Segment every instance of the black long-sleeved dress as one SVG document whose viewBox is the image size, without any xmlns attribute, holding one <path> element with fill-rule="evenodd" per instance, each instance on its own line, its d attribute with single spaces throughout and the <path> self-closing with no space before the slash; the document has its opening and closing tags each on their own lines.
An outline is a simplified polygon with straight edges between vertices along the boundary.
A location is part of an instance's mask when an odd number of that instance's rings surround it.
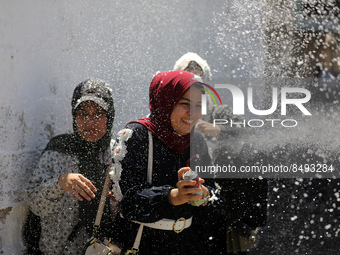
<svg viewBox="0 0 340 255">
<path fill-rule="evenodd" d="M 188 160 L 192 154 L 198 154 L 195 160 L 194 164 L 205 165 L 210 165 L 211 161 L 204 138 L 199 132 L 195 133 L 191 148 L 187 148 L 182 155 L 176 153 L 154 136 L 153 137 L 153 161 L 152 184 L 147 182 L 148 149 L 149 141 L 147 128 L 138 123 L 131 123 L 118 136 L 116 151 L 117 155 L 115 159 L 117 164 L 118 170 L 122 170 L 121 175 L 120 186 L 124 196 L 121 202 L 121 213 L 124 218 L 124 224 L 120 224 L 126 229 L 120 234 L 120 238 L 123 239 L 125 248 L 131 248 L 135 239 L 139 224 L 127 220 L 132 220 L 146 223 L 155 222 L 164 218 L 176 220 L 183 217 L 187 219 L 193 216 L 193 223 L 190 228 L 185 229 L 180 233 L 168 230 L 160 230 L 144 227 L 140 247 L 140 254 L 184 254 L 218 254 L 213 251 L 209 242 L 214 239 L 206 235 L 208 227 L 219 225 L 218 221 L 221 217 L 219 213 L 219 205 L 223 201 L 219 198 L 210 203 L 206 206 L 195 207 L 188 204 L 176 206 L 171 205 L 168 199 L 168 194 L 170 190 L 175 188 L 178 181 L 178 170 L 186 165 Z M 214 182 L 207 179 L 205 184 L 210 191 L 212 197 L 214 190 Z"/>
</svg>

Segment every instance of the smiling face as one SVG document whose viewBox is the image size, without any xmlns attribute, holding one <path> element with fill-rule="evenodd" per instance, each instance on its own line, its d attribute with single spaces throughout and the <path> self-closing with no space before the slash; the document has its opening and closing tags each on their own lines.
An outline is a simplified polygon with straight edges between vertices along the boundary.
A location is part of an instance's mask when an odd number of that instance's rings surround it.
<svg viewBox="0 0 340 255">
<path fill-rule="evenodd" d="M 185 135 L 189 134 L 191 130 L 195 125 L 201 116 L 201 98 L 202 92 L 198 87 L 192 86 L 183 96 L 175 106 L 171 114 L 171 126 L 177 133 L 181 135 Z"/>
<path fill-rule="evenodd" d="M 85 140 L 89 142 L 95 142 L 102 138 L 105 135 L 107 127 L 107 120 L 105 111 L 95 103 L 91 101 L 86 101 L 80 105 L 76 115 L 75 120 L 77 131 L 81 137 Z"/>
</svg>

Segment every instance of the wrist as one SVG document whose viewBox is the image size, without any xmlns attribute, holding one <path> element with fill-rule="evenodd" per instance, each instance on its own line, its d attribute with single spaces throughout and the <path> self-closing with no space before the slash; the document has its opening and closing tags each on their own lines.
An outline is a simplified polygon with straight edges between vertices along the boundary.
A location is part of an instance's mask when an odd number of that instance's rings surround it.
<svg viewBox="0 0 340 255">
<path fill-rule="evenodd" d="M 169 190 L 168 196 L 168 200 L 171 205 L 174 205 L 174 201 L 175 197 L 174 195 L 175 189 L 170 189 L 172 190 Z"/>
<path fill-rule="evenodd" d="M 173 206 L 177 206 L 181 204 L 178 198 L 178 189 L 176 188 L 174 188 L 170 190 L 168 194 L 168 199 L 169 203 Z"/>
<path fill-rule="evenodd" d="M 63 174 L 61 174 L 58 178 L 58 183 L 60 187 L 62 185 L 60 184 L 63 177 Z"/>
</svg>

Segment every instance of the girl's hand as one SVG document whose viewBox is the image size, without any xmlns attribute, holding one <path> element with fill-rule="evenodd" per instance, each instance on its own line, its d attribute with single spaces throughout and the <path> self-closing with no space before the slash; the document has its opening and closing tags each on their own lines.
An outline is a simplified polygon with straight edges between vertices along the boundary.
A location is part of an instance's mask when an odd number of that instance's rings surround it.
<svg viewBox="0 0 340 255">
<path fill-rule="evenodd" d="M 196 125 L 196 129 L 202 133 L 202 134 L 213 137 L 219 136 L 221 132 L 221 129 L 219 125 L 215 125 L 215 126 L 212 124 L 207 122 L 200 119 L 199 119 Z"/>
<path fill-rule="evenodd" d="M 95 198 L 95 194 L 93 193 L 97 192 L 97 190 L 91 181 L 86 178 L 82 175 L 77 173 L 70 173 L 66 174 L 63 174 L 59 176 L 59 184 L 61 188 L 65 191 L 70 193 L 80 201 L 83 201 L 83 197 L 84 198 L 90 202 L 91 198 Z"/>
<path fill-rule="evenodd" d="M 185 168 L 181 168 L 178 172 L 178 181 L 176 185 L 177 187 L 176 189 L 172 189 L 169 193 L 168 198 L 171 204 L 175 206 L 187 203 L 191 200 L 197 199 L 201 198 L 201 195 L 193 195 L 193 193 L 197 193 L 201 191 L 201 189 L 195 187 L 196 181 L 192 180 L 183 180 L 183 175 L 185 172 L 190 170 L 190 168 L 188 167 L 183 167 Z M 203 188 L 204 193 L 208 194 L 209 192 L 207 188 L 202 185 L 202 190 Z M 204 180 L 200 178 L 200 183 L 204 182 Z"/>
</svg>

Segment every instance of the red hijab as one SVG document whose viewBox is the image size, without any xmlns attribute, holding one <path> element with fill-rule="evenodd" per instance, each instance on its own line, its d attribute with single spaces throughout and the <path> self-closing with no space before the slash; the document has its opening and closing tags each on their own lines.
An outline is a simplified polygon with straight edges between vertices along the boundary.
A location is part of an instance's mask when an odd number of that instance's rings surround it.
<svg viewBox="0 0 340 255">
<path fill-rule="evenodd" d="M 178 102 L 192 85 L 199 82 L 192 81 L 194 75 L 185 71 L 178 70 L 176 71 L 171 71 L 158 73 L 151 82 L 149 92 L 149 108 L 151 113 L 150 117 L 140 119 L 129 123 L 137 122 L 147 127 L 150 132 L 174 151 L 182 155 L 184 151 L 190 144 L 190 133 L 183 136 L 176 133 L 171 125 L 171 114 L 175 106 Z"/>
</svg>

